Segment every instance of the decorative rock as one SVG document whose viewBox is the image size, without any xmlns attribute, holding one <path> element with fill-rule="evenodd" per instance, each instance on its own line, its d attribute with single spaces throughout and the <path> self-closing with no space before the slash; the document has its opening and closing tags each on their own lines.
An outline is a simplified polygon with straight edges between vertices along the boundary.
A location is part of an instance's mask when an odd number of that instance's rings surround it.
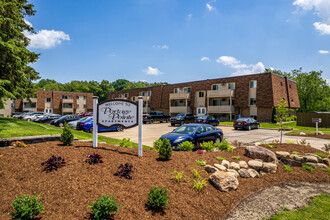
<svg viewBox="0 0 330 220">
<path fill-rule="evenodd" d="M 210 165 L 205 165 L 204 168 L 208 173 L 216 173 L 214 172 L 218 171 L 218 169 Z"/>
<path fill-rule="evenodd" d="M 293 154 L 293 155 L 294 156 L 290 155 L 290 159 L 291 157 L 292 159 L 297 161 L 304 162 L 305 160 L 306 159 L 302 156 Z"/>
<path fill-rule="evenodd" d="M 259 176 L 259 174 L 256 170 L 252 169 L 248 169 L 248 172 L 252 178 L 258 178 Z"/>
<path fill-rule="evenodd" d="M 320 135 L 324 135 L 324 132 L 320 131 L 318 131 L 319 136 Z"/>
<path fill-rule="evenodd" d="M 281 159 L 282 158 L 286 158 L 290 156 L 290 153 L 289 152 L 281 151 L 276 151 L 276 154 L 277 158 Z"/>
<path fill-rule="evenodd" d="M 239 170 L 240 168 L 239 164 L 235 162 L 231 162 L 229 168 L 232 169 Z"/>
<path fill-rule="evenodd" d="M 258 171 L 262 169 L 263 163 L 259 161 L 254 160 L 250 160 L 249 162 L 248 160 L 248 165 L 249 167 Z"/>
<path fill-rule="evenodd" d="M 313 156 L 306 155 L 308 156 L 304 156 L 305 161 L 307 162 L 318 163 L 318 161 L 317 157 Z"/>
<path fill-rule="evenodd" d="M 304 164 L 309 165 L 315 168 L 327 168 L 327 166 L 325 164 L 321 163 L 306 163 Z"/>
<path fill-rule="evenodd" d="M 239 161 L 239 164 L 240 168 L 246 168 L 247 170 L 248 166 L 247 163 L 244 161 Z"/>
<path fill-rule="evenodd" d="M 327 165 L 328 166 L 330 166 L 330 159 L 328 158 L 324 158 L 323 161 L 323 163 Z"/>
<path fill-rule="evenodd" d="M 230 164 L 229 161 L 225 160 L 223 160 L 221 164 L 222 165 L 226 167 L 228 169 Z"/>
<path fill-rule="evenodd" d="M 213 173 L 209 178 L 216 188 L 223 192 L 227 192 L 229 191 L 236 190 L 239 184 L 238 180 L 234 173 L 230 172 L 216 171 L 218 172 Z"/>
<path fill-rule="evenodd" d="M 262 171 L 260 171 L 260 175 L 262 176 L 266 175 L 266 173 Z"/>
<path fill-rule="evenodd" d="M 235 174 L 236 177 L 239 177 L 239 174 L 236 170 L 232 169 L 227 169 L 227 172 L 231 172 Z"/>
<path fill-rule="evenodd" d="M 260 159 L 265 162 L 273 162 L 277 163 L 278 161 L 276 155 L 271 151 L 270 150 L 263 147 L 257 146 L 247 146 L 245 150 L 245 156 L 249 157 L 250 158 L 256 159 Z"/>
<path fill-rule="evenodd" d="M 240 176 L 240 177 L 245 178 L 250 178 L 251 177 L 247 169 L 243 168 L 238 171 L 238 172 Z"/>
<path fill-rule="evenodd" d="M 311 153 L 306 153 L 306 156 L 312 156 L 317 158 L 319 163 L 322 163 L 322 158 L 318 155 Z"/>
<path fill-rule="evenodd" d="M 277 167 L 277 165 L 272 163 L 263 163 L 263 166 L 262 171 L 267 172 L 276 173 Z"/>
<path fill-rule="evenodd" d="M 288 159 L 284 158 L 282 158 L 281 161 L 282 163 L 288 165 L 292 167 L 300 167 L 302 166 L 302 162 Z"/>
<path fill-rule="evenodd" d="M 303 135 L 303 136 L 307 134 L 303 132 L 300 132 L 299 135 Z"/>
<path fill-rule="evenodd" d="M 227 168 L 225 166 L 218 164 L 214 164 L 214 167 L 218 169 L 220 171 L 225 171 L 223 172 L 227 171 Z"/>
</svg>

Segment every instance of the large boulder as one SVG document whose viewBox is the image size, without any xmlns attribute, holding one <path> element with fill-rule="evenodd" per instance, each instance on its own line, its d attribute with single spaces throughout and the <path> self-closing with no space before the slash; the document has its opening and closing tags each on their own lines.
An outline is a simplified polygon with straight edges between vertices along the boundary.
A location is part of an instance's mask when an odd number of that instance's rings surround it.
<svg viewBox="0 0 330 220">
<path fill-rule="evenodd" d="M 218 171 L 218 169 L 210 165 L 205 165 L 204 168 L 206 172 L 211 173 L 216 173 L 214 172 Z"/>
<path fill-rule="evenodd" d="M 236 190 L 238 186 L 239 183 L 237 178 L 234 173 L 230 172 L 216 171 L 218 172 L 213 173 L 209 178 L 216 188 L 223 192 L 227 192 L 229 191 Z"/>
<path fill-rule="evenodd" d="M 301 167 L 302 165 L 302 161 L 297 161 L 284 158 L 281 158 L 281 162 L 284 164 L 294 167 Z"/>
<path fill-rule="evenodd" d="M 229 167 L 230 169 L 239 170 L 240 168 L 239 164 L 235 162 L 231 162 Z"/>
<path fill-rule="evenodd" d="M 319 163 L 322 163 L 322 158 L 318 155 L 311 153 L 306 153 L 306 156 L 312 156 L 317 158 Z"/>
<path fill-rule="evenodd" d="M 223 160 L 221 164 L 222 165 L 226 167 L 228 169 L 230 164 L 229 161 L 225 160 Z"/>
<path fill-rule="evenodd" d="M 327 165 L 326 165 L 322 163 L 304 163 L 307 165 L 311 166 L 315 168 L 327 168 Z"/>
<path fill-rule="evenodd" d="M 265 162 L 273 162 L 278 163 L 278 161 L 275 153 L 274 153 L 268 149 L 264 148 L 265 147 L 255 146 L 247 146 L 245 150 L 245 156 L 246 156 L 253 159 L 260 159 Z"/>
<path fill-rule="evenodd" d="M 227 171 L 227 168 L 225 166 L 218 164 L 214 164 L 215 169 L 216 168 L 220 171 Z"/>
<path fill-rule="evenodd" d="M 288 158 L 290 155 L 290 153 L 285 151 L 276 151 L 276 154 L 277 158 L 281 159 L 284 158 Z"/>
<path fill-rule="evenodd" d="M 263 165 L 263 163 L 259 161 L 255 160 L 252 160 L 248 161 L 248 166 L 253 169 L 258 171 L 262 169 Z"/>
<path fill-rule="evenodd" d="M 315 154 L 315 156 L 305 155 L 307 156 L 304 156 L 305 161 L 308 162 L 314 163 L 318 163 L 319 160 L 318 159 Z"/>
</svg>

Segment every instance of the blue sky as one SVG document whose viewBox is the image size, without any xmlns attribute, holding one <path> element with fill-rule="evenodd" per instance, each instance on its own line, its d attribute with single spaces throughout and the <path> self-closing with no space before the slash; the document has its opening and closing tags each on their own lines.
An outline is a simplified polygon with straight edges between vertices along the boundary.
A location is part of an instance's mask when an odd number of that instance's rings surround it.
<svg viewBox="0 0 330 220">
<path fill-rule="evenodd" d="M 93 80 L 100 81 L 104 79 L 111 81 L 122 78 L 133 81 L 144 80 L 151 82 L 165 81 L 173 83 L 256 73 L 270 67 L 284 71 L 288 71 L 302 67 L 304 71 L 323 70 L 323 78 L 330 79 L 330 0 L 313 1 L 309 0 L 166 0 L 101 0 L 95 1 L 77 0 L 31 0 L 37 12 L 35 16 L 25 18 L 35 28 L 36 34 L 26 33 L 31 39 L 30 49 L 41 54 L 38 62 L 32 65 L 40 74 L 41 78 L 51 78 L 63 83 L 73 80 Z"/>
</svg>

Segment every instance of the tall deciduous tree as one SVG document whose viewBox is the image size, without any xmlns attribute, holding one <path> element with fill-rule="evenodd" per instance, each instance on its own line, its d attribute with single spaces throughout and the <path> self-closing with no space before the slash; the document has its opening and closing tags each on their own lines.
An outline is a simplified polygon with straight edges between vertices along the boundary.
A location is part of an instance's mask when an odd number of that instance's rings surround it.
<svg viewBox="0 0 330 220">
<path fill-rule="evenodd" d="M 38 61 L 38 54 L 32 52 L 27 49 L 30 40 L 24 35 L 23 31 L 28 31 L 33 32 L 33 28 L 26 23 L 24 17 L 27 16 L 33 16 L 35 12 L 32 4 L 28 4 L 26 0 L 0 0 L 0 108 L 4 107 L 4 101 L 9 98 L 13 99 L 18 98 L 29 97 L 33 95 L 34 89 L 34 85 L 31 80 L 39 79 L 38 74 L 29 64 Z"/>
</svg>

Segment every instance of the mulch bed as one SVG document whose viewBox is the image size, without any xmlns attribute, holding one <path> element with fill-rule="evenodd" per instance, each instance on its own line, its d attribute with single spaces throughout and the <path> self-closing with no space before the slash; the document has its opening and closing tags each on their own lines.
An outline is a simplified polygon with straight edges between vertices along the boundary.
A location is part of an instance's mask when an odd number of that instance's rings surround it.
<svg viewBox="0 0 330 220">
<path fill-rule="evenodd" d="M 295 136 L 306 137 L 310 137 L 322 139 L 329 139 L 330 141 L 330 134 L 318 135 L 312 133 L 310 134 L 303 135 L 297 134 L 290 134 L 290 136 Z"/>
<path fill-rule="evenodd" d="M 192 168 L 204 169 L 195 164 L 195 160 L 206 160 L 208 164 L 220 163 L 215 157 L 220 156 L 226 158 L 230 161 L 238 161 L 231 156 L 240 156 L 242 160 L 248 161 L 250 159 L 244 156 L 244 148 L 238 148 L 232 152 L 211 152 L 200 155 L 195 152 L 174 152 L 170 161 L 157 161 L 158 155 L 155 151 L 143 150 L 143 157 L 137 157 L 137 149 L 117 147 L 99 143 L 99 148 L 95 149 L 91 148 L 91 143 L 81 142 L 75 142 L 71 147 L 61 146 L 60 142 L 46 142 L 48 143 L 31 144 L 26 148 L 0 149 L 0 154 L 4 154 L 0 159 L 0 189 L 1 193 L 0 208 L 0 219 L 11 219 L 6 213 L 13 211 L 11 204 L 16 196 L 35 193 L 42 194 L 45 213 L 38 215 L 43 219 L 90 219 L 90 209 L 86 208 L 102 194 L 115 195 L 116 202 L 120 203 L 119 211 L 114 215 L 114 219 L 219 219 L 225 217 L 241 200 L 265 187 L 287 182 L 305 182 L 330 183 L 330 176 L 320 168 L 313 172 L 304 171 L 300 168 L 294 167 L 292 173 L 284 172 L 280 164 L 277 174 L 270 174 L 254 179 L 247 179 L 239 178 L 239 186 L 237 190 L 226 193 L 218 191 L 209 183 L 200 194 L 191 188 L 191 183 L 185 182 L 178 184 L 171 178 L 173 170 L 182 171 L 190 178 Z M 159 187 L 165 187 L 169 189 L 170 201 L 169 208 L 162 212 L 152 212 L 146 208 L 149 190 L 155 185 Z M 53 155 L 65 158 L 66 165 L 58 170 L 47 173 L 42 171 L 41 163 Z M 133 164 L 136 169 L 133 180 L 124 179 L 114 175 L 119 165 L 127 162 Z M 303 153 L 309 152 L 313 153 L 321 151 L 305 146 L 290 144 L 284 144 L 279 147 L 271 150 L 296 151 Z M 99 153 L 103 158 L 104 163 L 92 165 L 82 162 L 89 153 Z"/>
</svg>

